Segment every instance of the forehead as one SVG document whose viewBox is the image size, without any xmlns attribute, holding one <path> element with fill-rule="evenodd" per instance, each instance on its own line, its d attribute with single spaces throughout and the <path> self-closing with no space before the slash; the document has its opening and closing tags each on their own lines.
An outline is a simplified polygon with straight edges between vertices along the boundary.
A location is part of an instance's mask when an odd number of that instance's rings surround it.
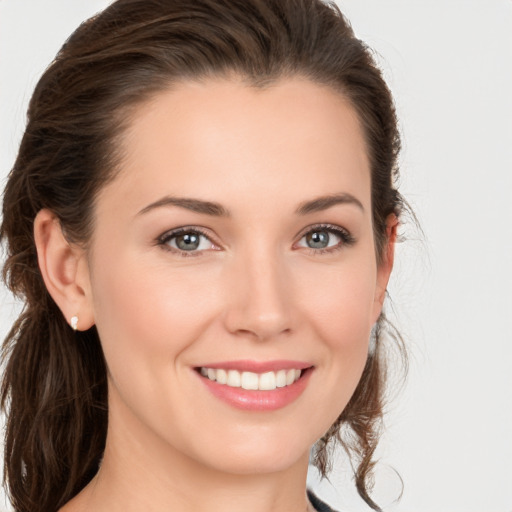
<svg viewBox="0 0 512 512">
<path fill-rule="evenodd" d="M 217 79 L 200 82 L 185 82 L 157 94 L 137 109 L 123 138 L 121 171 L 110 188 L 128 195 L 134 208 L 142 208 L 159 194 L 190 195 L 208 200 L 224 191 L 235 207 L 238 199 L 241 206 L 256 197 L 272 206 L 278 197 L 280 204 L 304 201 L 304 196 L 344 192 L 359 196 L 360 201 L 370 206 L 370 177 L 365 142 L 357 114 L 343 95 L 327 87 L 299 78 L 282 80 L 264 88 L 251 87 L 241 81 Z"/>
</svg>

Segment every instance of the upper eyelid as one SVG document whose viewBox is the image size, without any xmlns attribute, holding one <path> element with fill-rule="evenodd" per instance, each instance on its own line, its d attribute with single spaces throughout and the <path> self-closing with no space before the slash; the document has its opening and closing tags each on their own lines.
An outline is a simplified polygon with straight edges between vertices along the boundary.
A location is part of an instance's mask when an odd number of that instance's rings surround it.
<svg viewBox="0 0 512 512">
<path fill-rule="evenodd" d="M 219 250 L 222 246 L 214 240 L 212 236 L 208 233 L 206 229 L 196 226 L 184 226 L 168 230 L 156 238 L 155 245 L 163 249 L 167 252 L 173 253 L 182 257 L 189 257 L 200 256 L 209 250 Z M 178 247 L 174 247 L 169 243 L 172 239 L 184 233 L 196 233 L 201 236 L 202 236 L 208 240 L 212 247 L 205 249 L 187 251 L 183 250 Z"/>
<path fill-rule="evenodd" d="M 317 230 L 329 230 L 335 232 L 341 232 L 349 236 L 352 236 L 349 230 L 341 226 L 329 223 L 316 223 L 318 224 L 313 224 L 306 227 L 299 231 L 295 238 L 301 238 L 311 232 Z"/>
<path fill-rule="evenodd" d="M 334 233 L 340 240 L 337 244 L 331 247 L 321 248 L 312 248 L 300 247 L 311 251 L 315 254 L 332 253 L 340 249 L 354 245 L 358 241 L 349 230 L 339 225 L 327 223 L 319 223 L 321 224 L 312 225 L 306 228 L 297 236 L 297 240 L 293 245 L 297 244 L 309 233 L 322 230 Z"/>
<path fill-rule="evenodd" d="M 215 243 L 213 239 L 214 238 L 207 229 L 197 226 L 185 226 L 183 227 L 175 228 L 166 231 L 159 236 L 158 236 L 157 240 L 161 241 L 174 237 L 172 236 L 177 236 L 183 233 L 195 232 L 207 238 L 213 243 Z"/>
</svg>

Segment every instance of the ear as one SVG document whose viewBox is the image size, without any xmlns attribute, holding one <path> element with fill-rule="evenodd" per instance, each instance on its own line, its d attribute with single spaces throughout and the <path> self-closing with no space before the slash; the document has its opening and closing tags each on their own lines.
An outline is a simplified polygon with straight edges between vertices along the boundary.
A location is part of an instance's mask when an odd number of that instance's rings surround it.
<svg viewBox="0 0 512 512">
<path fill-rule="evenodd" d="M 386 290 L 393 266 L 394 260 L 395 245 L 397 236 L 397 231 L 399 222 L 395 214 L 390 214 L 386 220 L 386 239 L 381 260 L 378 266 L 377 271 L 376 291 L 374 301 L 374 310 L 373 317 L 374 323 L 377 322 L 381 312 L 386 294 Z"/>
<path fill-rule="evenodd" d="M 74 316 L 78 317 L 77 330 L 85 330 L 94 325 L 94 320 L 89 273 L 85 251 L 76 245 L 68 242 L 62 231 L 60 222 L 53 212 L 45 208 L 38 212 L 34 221 L 34 236 L 40 270 L 47 289 L 69 324 Z"/>
</svg>

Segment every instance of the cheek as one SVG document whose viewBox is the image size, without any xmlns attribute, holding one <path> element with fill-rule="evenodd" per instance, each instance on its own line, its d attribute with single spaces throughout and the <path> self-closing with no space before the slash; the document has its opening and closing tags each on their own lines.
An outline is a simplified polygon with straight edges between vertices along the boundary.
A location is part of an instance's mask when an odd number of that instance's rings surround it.
<svg viewBox="0 0 512 512">
<path fill-rule="evenodd" d="M 215 297 L 205 291 L 204 281 L 194 272 L 172 272 L 168 265 L 157 267 L 148 265 L 137 258 L 117 258 L 115 265 L 104 265 L 96 275 L 94 285 L 96 317 L 96 323 L 109 373 L 109 405 L 112 425 L 121 423 L 142 428 L 143 436 L 147 425 L 163 439 L 180 435 L 179 424 L 174 429 L 175 418 L 180 417 L 186 423 L 192 421 L 193 410 L 189 406 L 189 398 L 180 392 L 189 381 L 188 368 L 183 362 L 190 346 L 197 342 L 213 315 L 212 308 L 218 302 Z"/>
<path fill-rule="evenodd" d="M 362 260 L 352 265 L 333 267 L 328 271 L 322 269 L 317 273 L 309 269 L 307 281 L 304 277 L 299 285 L 298 295 L 302 298 L 302 306 L 318 331 L 322 333 L 321 337 L 333 350 L 347 348 L 360 344 L 362 340 L 366 341 L 373 324 L 373 316 L 375 296 L 376 266 L 370 261 L 366 262 Z"/>
<path fill-rule="evenodd" d="M 171 365 L 178 355 L 197 339 L 211 316 L 211 310 L 217 302 L 212 294 L 207 292 L 204 281 L 197 273 L 173 271 L 167 266 L 158 267 L 141 264 L 140 259 L 117 259 L 115 265 L 104 264 L 105 272 L 97 272 L 93 291 L 96 323 L 107 361 L 111 372 L 121 361 L 120 372 L 131 367 L 134 371 L 144 367 L 145 360 L 147 370 L 153 372 L 160 367 Z"/>
<path fill-rule="evenodd" d="M 321 365 L 322 375 L 325 379 L 326 403 L 324 408 L 327 426 L 333 423 L 349 401 L 360 379 L 367 359 L 370 334 L 373 323 L 373 317 L 375 290 L 376 268 L 372 261 L 365 262 L 362 258 L 357 264 L 334 268 L 328 273 L 316 276 L 310 271 L 307 284 L 308 294 L 304 288 L 299 293 L 303 298 L 303 315 L 309 319 L 309 324 L 314 330 L 315 339 L 321 340 Z"/>
</svg>

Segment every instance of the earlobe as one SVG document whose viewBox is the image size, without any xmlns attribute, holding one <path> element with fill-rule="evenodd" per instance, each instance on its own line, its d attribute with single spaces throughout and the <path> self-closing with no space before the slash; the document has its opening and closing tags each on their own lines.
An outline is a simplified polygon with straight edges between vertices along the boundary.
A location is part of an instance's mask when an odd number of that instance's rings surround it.
<svg viewBox="0 0 512 512">
<path fill-rule="evenodd" d="M 376 290 L 374 302 L 374 322 L 376 322 L 381 312 L 386 294 L 387 287 L 393 266 L 394 260 L 395 243 L 396 243 L 398 224 L 399 224 L 398 219 L 395 214 L 390 214 L 386 220 L 386 241 L 383 250 L 382 258 L 378 266 L 377 273 L 377 277 Z"/>
<path fill-rule="evenodd" d="M 94 319 L 89 282 L 89 274 L 84 250 L 75 245 L 69 243 L 62 231 L 60 222 L 53 212 L 46 208 L 38 212 L 34 221 L 34 238 L 37 251 L 39 267 L 47 289 L 70 325 L 75 323 L 78 330 L 86 330 L 94 324 Z M 77 316 L 78 320 L 72 319 Z"/>
</svg>

